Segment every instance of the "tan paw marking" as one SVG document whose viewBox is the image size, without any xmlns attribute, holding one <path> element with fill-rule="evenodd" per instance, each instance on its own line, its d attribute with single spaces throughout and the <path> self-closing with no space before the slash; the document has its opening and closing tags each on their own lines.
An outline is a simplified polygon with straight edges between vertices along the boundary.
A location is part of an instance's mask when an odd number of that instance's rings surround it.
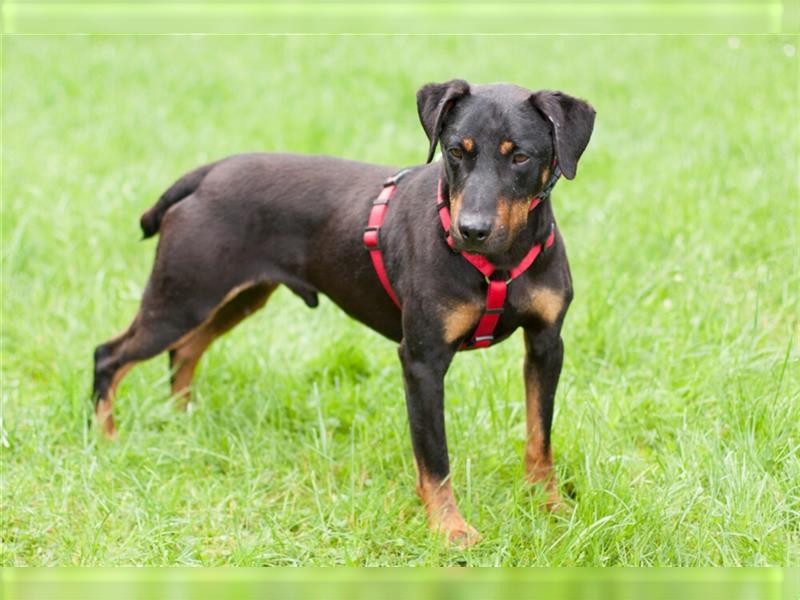
<svg viewBox="0 0 800 600">
<path fill-rule="evenodd" d="M 445 536 L 448 543 L 458 547 L 465 548 L 474 544 L 481 538 L 478 532 L 465 521 L 456 504 L 449 479 L 444 481 L 438 482 L 427 476 L 418 467 L 417 492 L 427 510 L 429 527 Z"/>
</svg>

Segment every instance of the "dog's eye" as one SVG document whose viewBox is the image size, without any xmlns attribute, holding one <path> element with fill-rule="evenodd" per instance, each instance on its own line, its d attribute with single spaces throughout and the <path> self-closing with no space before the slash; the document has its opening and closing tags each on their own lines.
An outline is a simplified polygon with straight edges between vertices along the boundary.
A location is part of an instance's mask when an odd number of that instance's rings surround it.
<svg viewBox="0 0 800 600">
<path fill-rule="evenodd" d="M 459 148 L 452 148 L 449 150 L 449 154 L 454 158 L 458 160 L 462 158 L 463 154 L 461 149 Z"/>
<path fill-rule="evenodd" d="M 514 164 L 522 164 L 528 161 L 529 159 L 530 158 L 526 155 L 521 153 L 517 153 L 513 155 L 512 160 Z"/>
</svg>

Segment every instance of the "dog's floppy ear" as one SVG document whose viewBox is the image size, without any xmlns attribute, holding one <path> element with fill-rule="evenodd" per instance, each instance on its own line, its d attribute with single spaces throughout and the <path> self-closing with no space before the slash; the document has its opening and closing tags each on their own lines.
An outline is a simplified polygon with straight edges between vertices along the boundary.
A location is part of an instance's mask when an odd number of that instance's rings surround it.
<svg viewBox="0 0 800 600">
<path fill-rule="evenodd" d="M 552 123 L 556 155 L 561 171 L 567 179 L 574 179 L 576 172 L 578 160 L 587 146 L 592 133 L 596 112 L 589 103 L 560 92 L 544 90 L 533 94 L 530 98 L 531 103 L 538 110 Z"/>
<path fill-rule="evenodd" d="M 443 83 L 428 83 L 417 91 L 417 105 L 420 121 L 430 141 L 430 146 L 427 160 L 428 164 L 433 158 L 443 126 L 445 117 L 456 101 L 470 94 L 470 87 L 466 81 L 456 79 Z"/>
</svg>

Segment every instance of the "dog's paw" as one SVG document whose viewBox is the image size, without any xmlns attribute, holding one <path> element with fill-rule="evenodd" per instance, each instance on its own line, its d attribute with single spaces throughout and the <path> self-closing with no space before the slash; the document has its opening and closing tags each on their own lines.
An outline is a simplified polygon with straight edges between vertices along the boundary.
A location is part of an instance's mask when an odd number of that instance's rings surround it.
<svg viewBox="0 0 800 600">
<path fill-rule="evenodd" d="M 472 546 L 481 540 L 481 535 L 471 526 L 464 521 L 463 527 L 452 529 L 447 531 L 447 540 L 450 545 L 460 549 L 464 549 Z"/>
<path fill-rule="evenodd" d="M 471 526 L 469 525 L 457 511 L 445 513 L 443 518 L 437 520 L 431 524 L 433 529 L 444 535 L 448 544 L 458 548 L 466 548 L 471 546 L 478 542 L 481 538 L 480 534 Z"/>
<path fill-rule="evenodd" d="M 548 493 L 542 505 L 543 509 L 553 514 L 559 515 L 568 514 L 571 510 L 570 505 L 565 502 L 561 495 L 556 492 Z"/>
<path fill-rule="evenodd" d="M 532 493 L 541 495 L 541 499 L 540 508 L 554 514 L 562 514 L 570 512 L 570 505 L 566 503 L 558 491 L 555 476 L 551 473 L 544 477 L 526 477 L 527 482 L 530 484 Z"/>
<path fill-rule="evenodd" d="M 95 411 L 95 419 L 101 431 L 106 438 L 113 441 L 117 440 L 118 436 L 117 431 L 111 411 L 111 404 L 107 401 L 100 401 L 97 405 Z"/>
</svg>

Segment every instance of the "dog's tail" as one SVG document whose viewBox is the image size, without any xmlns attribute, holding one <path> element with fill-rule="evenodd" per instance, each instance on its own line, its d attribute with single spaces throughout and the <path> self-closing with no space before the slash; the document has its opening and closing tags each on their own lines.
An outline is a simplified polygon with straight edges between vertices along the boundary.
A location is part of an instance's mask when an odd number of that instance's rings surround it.
<svg viewBox="0 0 800 600">
<path fill-rule="evenodd" d="M 143 213 L 140 219 L 140 225 L 143 232 L 143 240 L 158 233 L 164 215 L 170 207 L 193 193 L 210 171 L 218 163 L 214 162 L 200 167 L 184 175 L 162 194 L 158 201 L 149 209 Z"/>
</svg>

